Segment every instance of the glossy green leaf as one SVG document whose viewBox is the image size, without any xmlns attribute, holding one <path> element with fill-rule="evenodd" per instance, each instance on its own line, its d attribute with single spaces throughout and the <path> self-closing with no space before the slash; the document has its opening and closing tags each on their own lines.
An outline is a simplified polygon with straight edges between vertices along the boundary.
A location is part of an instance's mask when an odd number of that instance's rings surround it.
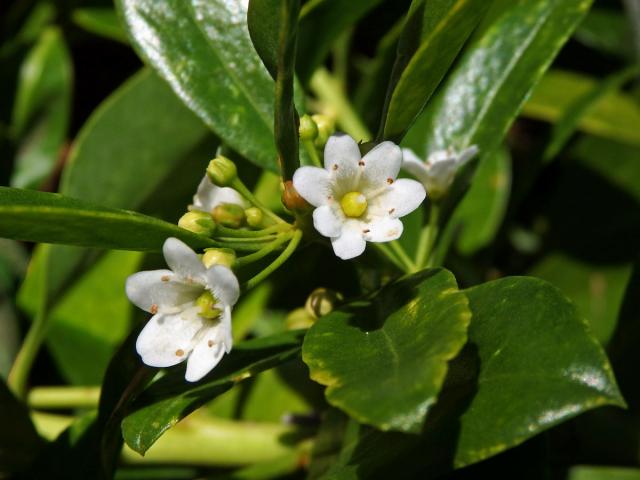
<svg viewBox="0 0 640 480">
<path fill-rule="evenodd" d="M 627 68 L 608 77 L 582 96 L 576 99 L 574 103 L 570 104 L 567 109 L 559 119 L 554 123 L 551 138 L 543 154 L 543 161 L 548 162 L 558 155 L 571 138 L 572 134 L 576 131 L 581 120 L 593 107 L 600 100 L 610 92 L 618 90 L 626 83 L 636 77 L 640 72 L 640 68 L 636 66 L 632 66 Z"/>
<path fill-rule="evenodd" d="M 247 3 L 239 0 L 193 0 L 189 2 L 175 0 L 159 3 L 152 0 L 118 0 L 117 4 L 120 9 L 133 44 L 143 56 L 171 86 L 179 97 L 229 146 L 260 166 L 277 171 L 277 157 L 273 140 L 273 117 L 274 85 L 253 47 L 246 24 Z"/>
<path fill-rule="evenodd" d="M 13 112 L 12 124 L 13 134 L 20 140 L 11 181 L 12 186 L 24 188 L 35 188 L 50 175 L 56 164 L 66 136 L 69 122 L 71 103 L 72 71 L 71 57 L 60 30 L 51 26 L 43 32 L 35 46 L 31 50 L 21 66 Z"/>
<path fill-rule="evenodd" d="M 197 408 L 232 387 L 235 383 L 299 356 L 302 333 L 298 331 L 290 331 L 282 334 L 248 341 L 235 345 L 231 354 L 227 355 L 213 371 L 198 383 L 189 383 L 184 380 L 184 368 L 180 367 L 173 370 L 150 386 L 134 406 L 134 411 L 123 420 L 122 428 L 125 441 L 132 449 L 142 454 L 167 430 Z"/>
<path fill-rule="evenodd" d="M 380 4 L 382 0 L 318 0 L 320 1 L 307 2 L 302 9 L 300 17 L 300 31 L 297 60 L 297 72 L 303 84 L 307 83 L 316 68 L 320 66 L 325 59 L 333 43 L 342 32 L 353 25 L 373 8 Z"/>
<path fill-rule="evenodd" d="M 102 256 L 94 266 L 78 279 L 54 305 L 49 315 L 49 332 L 47 336 L 47 345 L 63 377 L 69 382 L 76 385 L 97 385 L 101 383 L 106 368 L 116 348 L 126 336 L 130 329 L 132 307 L 125 294 L 123 286 L 127 277 L 139 269 L 141 254 L 137 252 L 112 251 Z M 32 280 L 24 284 L 18 299 L 19 306 L 33 317 L 37 313 L 39 295 L 43 286 Z M 30 267 L 41 272 L 46 260 L 43 250 L 39 250 Z"/>
<path fill-rule="evenodd" d="M 589 333 L 587 325 L 575 308 L 556 288 L 542 280 L 524 277 L 509 277 L 465 290 L 473 314 L 468 333 L 469 342 L 460 356 L 451 363 L 450 372 L 438 402 L 428 416 L 421 436 L 381 432 L 367 428 L 361 429 L 358 441 L 343 450 L 340 463 L 327 478 L 351 478 L 357 472 L 359 479 L 392 471 L 403 477 L 415 478 L 418 471 L 432 475 L 478 462 L 519 444 L 535 435 L 583 412 L 604 405 L 624 405 L 607 359 L 601 347 Z M 402 464 L 401 474 L 395 467 Z"/>
<path fill-rule="evenodd" d="M 325 394 L 328 401 L 361 422 L 371 424 L 384 430 L 419 431 L 430 408 L 435 402 L 446 374 L 448 361 L 458 353 L 466 341 L 466 330 L 470 317 L 466 297 L 457 290 L 455 278 L 447 270 L 427 270 L 389 285 L 367 300 L 357 302 L 335 311 L 316 322 L 306 336 L 303 348 L 303 359 L 310 369 L 311 378 L 328 387 Z"/>
<path fill-rule="evenodd" d="M 488 245 L 492 241 L 501 225 L 507 209 L 511 187 L 511 158 L 506 148 L 500 148 L 487 155 L 482 157 L 473 177 L 471 186 L 456 209 L 451 221 L 452 227 L 459 231 L 457 246 L 461 253 L 468 255 Z"/>
<path fill-rule="evenodd" d="M 552 122 L 558 121 L 571 105 L 597 88 L 598 80 L 592 77 L 573 72 L 553 69 L 544 76 L 523 107 L 522 115 L 531 118 Z M 640 130 L 636 127 L 640 122 L 640 108 L 631 95 L 614 91 L 606 94 L 583 115 L 578 124 L 578 128 L 582 131 L 622 142 L 640 145 Z"/>
<path fill-rule="evenodd" d="M 147 251 L 160 251 L 165 240 L 169 237 L 176 237 L 196 248 L 213 246 L 213 242 L 209 238 L 194 234 L 175 225 L 155 218 L 129 211 L 102 207 L 58 194 L 31 191 L 0 186 L 0 236 L 25 241 L 83 246 L 99 248 Z"/>
<path fill-rule="evenodd" d="M 631 265 L 596 265 L 576 260 L 561 254 L 551 254 L 544 258 L 529 270 L 530 275 L 544 279 L 556 286 L 575 303 L 580 313 L 589 323 L 594 335 L 601 343 L 606 345 L 614 332 L 627 284 L 631 274 Z"/>
<path fill-rule="evenodd" d="M 128 45 L 128 39 L 125 31 L 116 13 L 112 8 L 104 7 L 85 7 L 75 9 L 72 13 L 71 18 L 74 23 L 87 31 L 103 37 L 108 38 Z"/>
<path fill-rule="evenodd" d="M 499 145 L 528 95 L 548 67 L 555 56 L 590 7 L 592 0 L 541 0 L 533 2 L 528 0 L 495 0 L 472 37 L 461 58 L 448 80 L 408 133 L 405 142 L 420 156 L 426 158 L 428 153 L 450 147 L 459 150 L 476 143 L 482 153 L 487 153 Z"/>
<path fill-rule="evenodd" d="M 640 480 L 640 469 L 636 468 L 631 468 L 607 466 L 575 466 L 570 469 L 566 480 Z"/>
<path fill-rule="evenodd" d="M 491 3 L 472 0 L 414 0 L 398 46 L 398 54 L 392 77 L 392 91 L 384 125 L 384 138 L 399 141 L 423 109 L 458 54 L 463 45 Z"/>
<path fill-rule="evenodd" d="M 256 51 L 273 79 L 277 77 L 277 54 L 279 47 L 280 13 L 281 0 L 250 0 L 247 15 L 247 19 L 248 27 L 252 42 Z"/>
</svg>

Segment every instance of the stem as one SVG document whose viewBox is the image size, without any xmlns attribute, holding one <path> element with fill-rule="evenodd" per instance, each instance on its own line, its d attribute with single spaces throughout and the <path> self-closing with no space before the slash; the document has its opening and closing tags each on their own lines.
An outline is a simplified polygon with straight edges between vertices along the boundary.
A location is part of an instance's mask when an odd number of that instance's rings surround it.
<svg viewBox="0 0 640 480">
<path fill-rule="evenodd" d="M 228 228 L 221 225 L 216 225 L 216 229 L 215 233 L 221 233 L 223 237 L 245 238 L 250 237 L 262 237 L 274 233 L 278 233 L 284 229 L 283 225 L 277 224 L 279 225 L 273 225 L 267 228 L 256 230 L 249 230 Z"/>
<path fill-rule="evenodd" d="M 237 242 L 241 244 L 258 243 L 263 243 L 270 242 L 278 236 L 276 235 L 265 235 L 267 236 L 253 237 L 215 237 L 215 240 L 223 242 Z"/>
<path fill-rule="evenodd" d="M 264 242 L 231 242 L 233 241 L 226 242 L 214 241 L 211 246 L 215 248 L 226 248 L 241 251 L 255 251 L 259 250 L 263 248 Z M 232 240 L 238 240 L 236 239 L 229 239 Z"/>
<path fill-rule="evenodd" d="M 390 242 L 390 246 L 404 266 L 404 270 L 407 272 L 413 272 L 417 271 L 416 266 L 407 254 L 402 246 L 399 241 L 395 240 Z"/>
<path fill-rule="evenodd" d="M 318 153 L 312 140 L 303 140 L 302 143 L 304 147 L 312 161 L 315 166 L 322 168 L 323 166 L 320 160 Z"/>
<path fill-rule="evenodd" d="M 45 267 L 41 274 L 41 294 L 37 312 L 33 322 L 22 344 L 9 373 L 7 381 L 10 390 L 19 398 L 24 398 L 26 391 L 26 386 L 29 374 L 35 360 L 38 352 L 45 338 L 47 328 L 48 300 L 47 270 Z M 45 246 L 44 265 L 48 264 L 49 249 Z"/>
<path fill-rule="evenodd" d="M 32 389 L 27 396 L 27 403 L 31 408 L 40 409 L 63 409 L 86 408 L 97 408 L 100 395 L 100 387 L 38 387 Z"/>
<path fill-rule="evenodd" d="M 428 224 L 424 226 L 421 232 L 418 245 L 415 264 L 419 269 L 425 267 L 430 256 L 438 234 L 439 206 L 435 203 L 431 203 L 429 220 Z"/>
<path fill-rule="evenodd" d="M 329 72 L 324 68 L 318 68 L 310 80 L 310 87 L 314 94 L 336 114 L 338 124 L 343 130 L 357 141 L 362 140 L 368 140 L 372 138 L 371 134 L 356 112 L 348 99 L 340 87 L 340 82 L 333 78 Z"/>
<path fill-rule="evenodd" d="M 302 235 L 302 230 L 296 230 L 293 234 L 289 244 L 277 258 L 268 266 L 262 271 L 246 282 L 245 287 L 246 290 L 252 288 L 267 277 L 283 264 L 293 253 L 301 241 Z"/>
<path fill-rule="evenodd" d="M 292 236 L 289 232 L 279 237 L 275 240 L 261 249 L 253 253 L 236 259 L 233 267 L 241 267 L 261 259 L 267 255 L 271 253 L 284 243 L 290 240 Z"/>
<path fill-rule="evenodd" d="M 390 262 L 400 270 L 405 271 L 405 268 L 403 264 L 396 256 L 386 244 L 382 243 L 373 243 L 374 246 L 382 256 L 386 257 Z"/>
<path fill-rule="evenodd" d="M 235 189 L 251 203 L 262 211 L 266 215 L 277 223 L 289 225 L 284 220 L 274 213 L 258 200 L 248 188 L 244 184 L 240 179 L 236 177 L 231 184 L 231 187 Z"/>
</svg>

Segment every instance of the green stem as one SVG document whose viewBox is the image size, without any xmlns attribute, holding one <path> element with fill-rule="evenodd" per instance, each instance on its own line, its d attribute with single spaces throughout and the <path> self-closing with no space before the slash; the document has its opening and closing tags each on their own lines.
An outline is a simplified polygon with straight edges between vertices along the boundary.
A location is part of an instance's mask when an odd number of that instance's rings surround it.
<svg viewBox="0 0 640 480">
<path fill-rule="evenodd" d="M 416 267 L 402 246 L 399 241 L 395 240 L 390 243 L 391 248 L 395 253 L 404 266 L 404 270 L 407 272 L 412 272 L 417 271 Z"/>
<path fill-rule="evenodd" d="M 255 251 L 259 250 L 264 247 L 264 242 L 240 242 L 228 241 L 222 242 L 218 241 L 214 241 L 211 246 L 215 248 L 226 248 L 241 251 Z M 238 240 L 236 239 L 230 239 L 233 240 Z"/>
<path fill-rule="evenodd" d="M 8 376 L 7 383 L 11 391 L 19 398 L 24 398 L 26 392 L 26 388 L 28 377 L 39 350 L 46 336 L 48 311 L 48 302 L 47 269 L 44 269 L 41 274 L 42 278 L 41 283 L 41 291 L 37 313 L 11 368 Z M 44 256 L 44 264 L 48 264 L 48 255 L 49 249 L 45 247 Z"/>
<path fill-rule="evenodd" d="M 254 262 L 263 258 L 291 239 L 292 235 L 293 234 L 287 233 L 283 234 L 275 240 L 261 249 L 251 254 L 241 257 L 237 258 L 234 264 L 234 267 L 241 267 Z"/>
<path fill-rule="evenodd" d="M 278 268 L 293 254 L 300 242 L 302 237 L 302 230 L 296 230 L 293 234 L 289 244 L 277 258 L 268 266 L 262 271 L 246 282 L 245 287 L 246 290 L 252 288 L 266 278 Z"/>
<path fill-rule="evenodd" d="M 301 140 L 304 147 L 312 161 L 315 166 L 323 168 L 323 166 L 318 154 L 317 150 L 312 140 Z"/>
<path fill-rule="evenodd" d="M 405 271 L 405 268 L 403 264 L 392 251 L 389 246 L 383 243 L 373 243 L 373 245 L 381 255 L 385 257 L 395 266 L 401 271 Z"/>
<path fill-rule="evenodd" d="M 27 397 L 27 403 L 31 408 L 40 409 L 64 409 L 87 408 L 97 408 L 100 395 L 100 387 L 37 387 L 30 390 Z"/>
<path fill-rule="evenodd" d="M 366 140 L 370 140 L 372 136 L 365 124 L 361 120 L 353 107 L 341 88 L 340 82 L 333 78 L 329 72 L 324 68 L 318 68 L 310 79 L 310 88 L 320 101 L 336 114 L 338 124 L 343 130 L 357 141 Z"/>
<path fill-rule="evenodd" d="M 265 235 L 267 236 L 255 237 L 215 237 L 215 241 L 226 242 L 237 242 L 242 244 L 257 243 L 267 243 L 273 241 L 278 235 Z"/>
<path fill-rule="evenodd" d="M 260 237 L 265 236 L 269 234 L 276 233 L 285 230 L 284 226 L 280 224 L 274 225 L 267 228 L 256 230 L 236 229 L 225 227 L 221 225 L 216 225 L 216 229 L 215 233 L 219 233 L 224 237 L 244 238 L 251 237 Z"/>
<path fill-rule="evenodd" d="M 425 267 L 430 256 L 438 234 L 439 210 L 439 206 L 435 203 L 431 203 L 429 222 L 423 228 L 420 235 L 416 257 L 415 265 L 420 269 Z"/>
<path fill-rule="evenodd" d="M 251 203 L 262 211 L 266 215 L 277 223 L 284 224 L 289 224 L 274 213 L 257 199 L 253 194 L 244 184 L 240 179 L 236 177 L 233 181 L 230 186 L 239 192 L 243 196 Z"/>
</svg>

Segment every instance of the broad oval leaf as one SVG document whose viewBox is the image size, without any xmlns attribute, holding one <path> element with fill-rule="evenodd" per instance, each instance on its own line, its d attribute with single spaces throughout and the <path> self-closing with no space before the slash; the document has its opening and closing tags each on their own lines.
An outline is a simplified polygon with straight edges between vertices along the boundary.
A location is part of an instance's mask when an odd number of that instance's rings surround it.
<svg viewBox="0 0 640 480">
<path fill-rule="evenodd" d="M 424 429 L 420 436 L 380 432 L 373 429 L 361 429 L 357 443 L 344 456 L 328 478 L 344 478 L 357 470 L 359 478 L 377 477 L 387 472 L 397 472 L 396 465 L 403 464 L 402 476 L 415 478 L 416 472 L 427 471 L 432 475 L 478 462 L 519 444 L 539 433 L 590 409 L 605 405 L 625 406 L 609 363 L 600 345 L 591 335 L 586 324 L 575 307 L 557 288 L 542 280 L 525 277 L 508 277 L 465 290 L 472 316 L 468 332 L 469 342 L 460 356 L 451 362 L 449 375 L 437 403 L 427 417 Z"/>
<path fill-rule="evenodd" d="M 61 195 L 6 187 L 0 187 L 0 236 L 20 240 L 47 243 L 54 243 L 101 248 L 143 251 L 160 251 L 165 240 L 169 237 L 176 237 L 196 248 L 214 246 L 214 242 L 209 238 L 194 234 L 175 225 L 161 220 L 134 212 L 97 206 L 93 204 Z"/>
<path fill-rule="evenodd" d="M 239 0 L 170 0 L 163 2 L 148 0 L 118 0 L 117 4 L 122 13 L 133 44 L 143 56 L 171 86 L 179 97 L 226 143 L 252 161 L 265 168 L 277 171 L 277 157 L 273 140 L 273 118 L 274 84 L 252 45 L 246 23 L 247 2 Z"/>
<path fill-rule="evenodd" d="M 446 374 L 448 361 L 458 353 L 466 341 L 466 331 L 470 316 L 465 295 L 458 291 L 455 279 L 451 273 L 441 268 L 421 272 L 387 286 L 365 301 L 355 302 L 322 318 L 309 331 L 303 344 L 303 359 L 310 369 L 311 378 L 328 387 L 324 395 L 331 404 L 344 410 L 359 421 L 373 425 L 384 430 L 419 431 L 429 408 L 434 404 Z"/>
<path fill-rule="evenodd" d="M 400 39 L 397 59 L 393 74 L 399 76 L 391 96 L 384 127 L 384 137 L 398 142 L 420 113 L 451 65 L 465 42 L 489 6 L 491 2 L 479 2 L 475 0 L 420 0 L 413 3 L 405 29 Z M 411 42 L 407 37 L 420 36 L 418 46 L 412 51 L 404 51 L 403 46 Z M 404 59 L 405 54 L 411 58 Z"/>
<path fill-rule="evenodd" d="M 231 388 L 236 383 L 299 356 L 302 331 L 289 331 L 284 333 L 243 342 L 235 345 L 232 352 L 223 358 L 220 364 L 202 380 L 196 383 L 189 383 L 184 380 L 184 366 L 174 369 L 149 387 L 135 404 L 132 413 L 125 418 L 122 424 L 122 430 L 125 442 L 134 450 L 142 454 L 167 430 L 200 406 Z"/>
<path fill-rule="evenodd" d="M 489 9 L 449 79 L 410 130 L 405 139 L 406 144 L 424 158 L 431 152 L 450 147 L 461 149 L 476 143 L 482 152 L 488 152 L 500 144 L 508 128 L 520 110 L 527 96 L 587 11 L 593 0 L 496 0 Z"/>
</svg>

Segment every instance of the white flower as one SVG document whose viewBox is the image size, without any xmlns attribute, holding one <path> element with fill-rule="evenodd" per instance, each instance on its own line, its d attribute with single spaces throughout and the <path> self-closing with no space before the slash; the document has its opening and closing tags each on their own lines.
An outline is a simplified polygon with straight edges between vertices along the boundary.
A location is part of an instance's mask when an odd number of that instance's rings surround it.
<svg viewBox="0 0 640 480">
<path fill-rule="evenodd" d="M 478 148 L 474 145 L 464 150 L 459 154 L 450 149 L 436 151 L 430 154 L 426 162 L 423 162 L 411 149 L 403 148 L 403 168 L 416 177 L 425 187 L 431 198 L 436 199 L 444 195 L 450 187 L 459 168 L 478 153 Z"/>
<path fill-rule="evenodd" d="M 193 203 L 190 207 L 191 210 L 197 210 L 211 213 L 214 208 L 222 204 L 234 204 L 246 208 L 246 202 L 239 192 L 232 188 L 228 187 L 219 187 L 213 184 L 207 175 L 205 175 L 199 185 L 196 193 L 193 197 Z"/>
<path fill-rule="evenodd" d="M 232 347 L 231 324 L 231 309 L 238 299 L 239 293 L 238 280 L 229 268 L 217 264 L 207 269 L 193 250 L 176 238 L 168 238 L 163 245 L 163 253 L 170 270 L 141 271 L 132 275 L 126 281 L 126 295 L 136 306 L 153 314 L 137 339 L 136 348 L 145 364 L 155 367 L 169 367 L 188 359 L 185 379 L 192 382 L 199 380 L 216 366 L 225 352 L 229 352 Z"/>
<path fill-rule="evenodd" d="M 316 208 L 313 213 L 314 226 L 320 234 L 330 238 L 335 254 L 342 259 L 354 258 L 363 253 L 367 242 L 386 242 L 400 238 L 404 224 L 398 219 L 416 209 L 425 198 L 426 193 L 421 183 L 408 179 L 396 179 L 402 163 L 402 152 L 398 146 L 388 141 L 379 144 L 362 158 L 357 143 L 348 135 L 334 135 L 329 138 L 324 151 L 324 168 L 304 166 L 298 169 L 293 176 L 294 187 L 303 198 Z"/>
</svg>

